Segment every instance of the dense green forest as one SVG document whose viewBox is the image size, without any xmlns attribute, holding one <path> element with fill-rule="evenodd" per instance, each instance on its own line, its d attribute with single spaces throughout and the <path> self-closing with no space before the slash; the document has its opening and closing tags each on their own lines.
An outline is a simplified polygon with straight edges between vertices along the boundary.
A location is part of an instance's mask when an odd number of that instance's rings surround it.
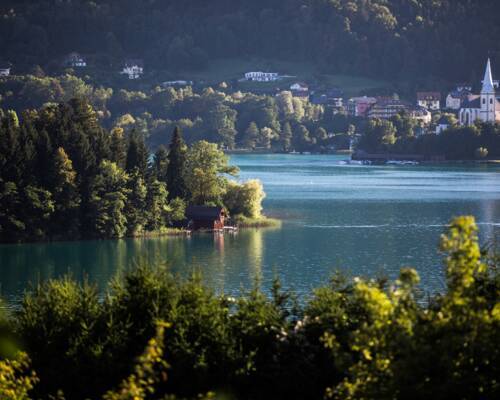
<svg viewBox="0 0 500 400">
<path fill-rule="evenodd" d="M 445 285 L 441 294 L 428 296 L 419 289 L 419 276 L 415 270 L 406 267 L 395 282 L 334 276 L 326 286 L 316 289 L 309 298 L 297 300 L 292 292 L 283 290 L 277 280 L 269 297 L 257 288 L 235 298 L 215 293 L 203 286 L 198 275 L 183 281 L 163 268 L 138 267 L 111 285 L 104 299 L 89 283 L 78 284 L 70 278 L 43 283 L 29 291 L 7 319 L 2 320 L 0 372 L 0 398 L 8 400 L 49 399 L 79 399 L 134 400 L 186 398 L 249 399 L 438 399 L 497 399 L 500 394 L 500 302 L 500 279 L 498 259 L 493 252 L 480 251 L 474 218 L 461 217 L 454 220 L 441 240 L 440 250 L 444 252 Z"/>
<path fill-rule="evenodd" d="M 259 220 L 263 195 L 262 185 L 255 180 L 244 183 L 229 182 L 227 175 L 237 175 L 237 168 L 228 165 L 228 159 L 216 145 L 203 141 L 198 141 L 187 147 L 176 127 L 169 150 L 160 145 L 152 158 L 146 147 L 143 136 L 133 130 L 126 135 L 120 126 L 108 131 L 101 126 L 96 113 L 88 103 L 82 100 L 73 99 L 66 103 L 24 112 L 20 119 L 14 111 L 0 112 L 0 242 L 13 241 L 86 238 L 91 237 L 104 238 L 132 236 L 149 232 L 160 233 L 184 220 L 186 205 L 217 205 L 225 207 L 230 215 Z"/>
<path fill-rule="evenodd" d="M 195 91 L 190 87 L 174 89 L 157 87 L 147 90 L 117 90 L 96 86 L 74 75 L 66 74 L 58 77 L 50 77 L 29 75 L 0 81 L 0 108 L 22 111 L 68 100 L 75 97 L 87 99 L 94 107 L 100 120 L 108 129 L 121 128 L 127 133 L 133 130 L 142 135 L 151 149 L 170 143 L 170 136 L 164 132 L 172 132 L 176 125 L 183 130 L 186 141 L 190 143 L 203 139 L 230 148 L 236 147 L 273 149 L 283 151 L 306 151 L 311 150 L 324 151 L 332 146 L 349 148 L 349 134 L 353 134 L 355 119 L 351 120 L 344 115 L 335 115 L 333 111 L 320 105 L 315 105 L 302 98 L 293 97 L 290 91 L 284 91 L 275 96 L 229 91 L 222 87 L 214 89 L 209 87 Z"/>
<path fill-rule="evenodd" d="M 312 62 L 321 70 L 330 73 L 358 74 L 424 83 L 439 80 L 453 83 L 478 76 L 489 53 L 495 66 L 500 64 L 499 25 L 500 4 L 495 0 L 268 0 L 211 0 L 174 1 L 170 0 L 74 0 L 70 1 L 48 0 L 5 0 L 1 2 L 0 51 L 5 60 L 14 63 L 20 72 L 28 72 L 35 64 L 50 69 L 60 64 L 60 58 L 74 50 L 92 57 L 91 62 L 98 67 L 116 69 L 126 57 L 141 57 L 150 69 L 176 71 L 203 69 L 212 59 L 254 57 Z"/>
</svg>

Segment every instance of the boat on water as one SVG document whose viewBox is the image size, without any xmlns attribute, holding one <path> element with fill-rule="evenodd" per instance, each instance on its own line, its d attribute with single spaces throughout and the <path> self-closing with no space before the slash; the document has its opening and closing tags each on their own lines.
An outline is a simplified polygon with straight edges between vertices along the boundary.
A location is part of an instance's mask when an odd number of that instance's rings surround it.
<svg viewBox="0 0 500 400">
<path fill-rule="evenodd" d="M 419 163 L 420 162 L 408 160 L 389 160 L 385 162 L 388 165 L 418 165 Z"/>
</svg>

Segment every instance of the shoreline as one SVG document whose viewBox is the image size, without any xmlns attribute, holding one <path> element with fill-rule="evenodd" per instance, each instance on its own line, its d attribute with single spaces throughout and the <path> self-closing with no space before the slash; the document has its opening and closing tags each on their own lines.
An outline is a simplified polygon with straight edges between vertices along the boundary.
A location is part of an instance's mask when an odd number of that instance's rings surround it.
<svg viewBox="0 0 500 400">
<path fill-rule="evenodd" d="M 84 238 L 67 239 L 61 238 L 55 238 L 17 242 L 0 242 L 0 246 L 33 245 L 43 244 L 62 243 L 84 242 L 117 240 L 138 239 L 148 239 L 166 237 L 189 237 L 194 234 L 199 233 L 208 233 L 203 231 L 195 231 L 178 228 L 167 228 L 155 231 L 138 233 L 121 237 L 99 238 L 92 237 Z M 256 219 L 248 219 L 250 218 L 239 219 L 235 225 L 236 229 L 269 228 L 280 228 L 282 224 L 282 221 L 275 218 L 263 217 Z"/>
<path fill-rule="evenodd" d="M 415 162 L 419 164 L 434 164 L 438 165 L 451 164 L 479 164 L 500 165 L 500 159 L 485 159 L 481 160 L 473 159 L 447 160 L 443 156 L 429 157 L 421 155 L 384 154 L 375 154 L 357 155 L 354 153 L 347 150 L 343 151 L 329 152 L 325 153 L 319 152 L 293 152 L 271 151 L 259 151 L 237 150 L 225 150 L 224 153 L 229 156 L 234 155 L 293 155 L 295 156 L 308 155 L 322 156 L 337 155 L 351 156 L 344 161 L 353 161 L 370 162 L 376 164 L 382 164 L 393 161 L 400 162 Z"/>
</svg>

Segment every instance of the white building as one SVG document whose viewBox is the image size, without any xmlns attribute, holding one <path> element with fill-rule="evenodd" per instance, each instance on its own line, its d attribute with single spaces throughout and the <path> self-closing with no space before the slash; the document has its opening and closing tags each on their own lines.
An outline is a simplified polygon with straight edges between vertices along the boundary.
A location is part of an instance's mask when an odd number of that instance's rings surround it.
<svg viewBox="0 0 500 400">
<path fill-rule="evenodd" d="M 138 79 L 143 75 L 144 71 L 144 66 L 142 60 L 127 60 L 121 73 L 122 74 L 128 75 L 128 78 L 132 80 L 134 79 Z"/>
<path fill-rule="evenodd" d="M 250 81 L 264 82 L 275 81 L 279 80 L 279 74 L 277 73 L 265 72 L 247 72 L 249 73 L 245 73 L 245 80 Z"/>
<path fill-rule="evenodd" d="M 6 67 L 2 66 L 1 68 L 0 66 L 0 77 L 6 77 L 10 76 L 10 72 L 11 68 L 10 67 Z"/>
<path fill-rule="evenodd" d="M 422 123 L 424 125 L 428 125 L 431 123 L 432 119 L 432 115 L 430 111 L 426 107 L 418 106 L 417 108 L 411 109 L 409 113 L 411 118 Z"/>
<path fill-rule="evenodd" d="M 463 102 L 467 100 L 471 94 L 471 90 L 461 90 L 457 89 L 449 93 L 446 98 L 446 108 L 452 110 L 458 110 L 460 109 Z"/>
<path fill-rule="evenodd" d="M 87 63 L 85 59 L 79 54 L 75 52 L 73 52 L 68 55 L 65 60 L 64 64 L 69 67 L 76 68 L 83 68 L 87 66 Z"/>
<path fill-rule="evenodd" d="M 391 99 L 382 99 L 379 101 L 378 99 L 375 104 L 371 106 L 367 112 L 368 119 L 369 118 L 389 119 L 402 112 L 408 112 L 410 108 L 409 105 L 399 100 Z"/>
<path fill-rule="evenodd" d="M 185 86 L 191 86 L 193 85 L 193 81 L 181 80 L 176 80 L 174 81 L 166 81 L 162 83 L 162 86 L 166 88 L 166 87 Z"/>
<path fill-rule="evenodd" d="M 306 83 L 300 82 L 298 82 L 291 85 L 290 88 L 291 91 L 302 92 L 307 92 L 309 89 L 308 85 Z"/>
<path fill-rule="evenodd" d="M 423 107 L 429 110 L 438 110 L 440 109 L 440 105 L 441 95 L 439 92 L 418 92 L 417 95 L 417 102 L 418 106 Z"/>
<path fill-rule="evenodd" d="M 500 101 L 498 101 L 495 95 L 495 89 L 492 77 L 491 65 L 489 58 L 488 60 L 482 85 L 481 95 L 471 95 L 462 105 L 459 112 L 459 121 L 461 125 L 466 126 L 472 125 L 477 121 L 489 122 L 492 123 L 500 121 Z"/>
</svg>

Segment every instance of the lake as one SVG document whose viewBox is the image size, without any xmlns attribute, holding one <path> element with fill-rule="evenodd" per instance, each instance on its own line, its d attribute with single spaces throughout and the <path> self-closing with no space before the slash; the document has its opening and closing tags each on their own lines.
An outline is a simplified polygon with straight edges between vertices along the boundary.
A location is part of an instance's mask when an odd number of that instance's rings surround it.
<svg viewBox="0 0 500 400">
<path fill-rule="evenodd" d="M 226 235 L 196 234 L 189 238 L 175 237 L 12 245 L 0 245 L 0 283 L 2 296 L 14 301 L 30 283 L 69 274 L 78 279 L 89 279 L 103 291 L 110 279 L 143 262 L 168 264 L 173 271 L 186 274 L 196 270 L 201 271 L 207 284 L 220 292 L 238 294 L 259 279 L 266 291 L 275 277 L 279 276 L 285 287 L 291 287 L 301 294 L 309 294 L 313 288 L 326 283 L 334 271 L 340 270 L 352 276 L 381 276 L 396 277 L 401 266 L 413 266 L 419 271 L 423 289 L 433 292 L 444 288 L 442 256 L 437 250 L 440 235 L 453 216 L 467 214 L 475 216 L 479 226 L 482 244 L 500 239 L 500 165 L 426 165 L 406 166 L 392 165 L 376 166 L 354 165 L 347 163 L 344 156 L 322 155 L 233 155 L 230 161 L 241 168 L 240 179 L 258 178 L 263 181 L 267 197 L 264 204 L 266 214 L 284 220 L 281 229 L 250 229 Z"/>
</svg>

